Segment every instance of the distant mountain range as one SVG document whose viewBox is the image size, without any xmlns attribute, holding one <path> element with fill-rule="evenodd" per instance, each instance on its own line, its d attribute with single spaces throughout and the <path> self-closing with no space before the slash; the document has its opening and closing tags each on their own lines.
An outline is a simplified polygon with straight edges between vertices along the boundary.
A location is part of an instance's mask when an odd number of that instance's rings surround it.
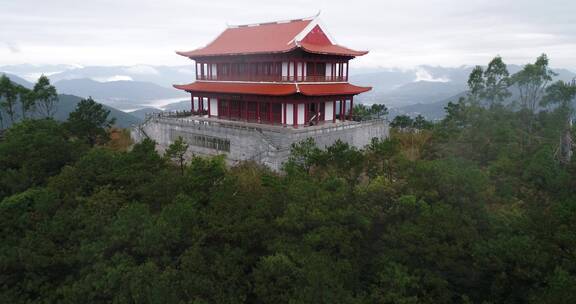
<svg viewBox="0 0 576 304">
<path fill-rule="evenodd" d="M 75 95 L 83 97 L 92 97 L 101 101 L 106 104 L 121 110 L 126 110 L 142 108 L 163 100 L 175 99 L 180 100 L 187 97 L 187 93 L 172 88 L 168 88 L 149 82 L 120 80 L 120 81 L 99 82 L 91 79 L 84 79 L 59 80 L 53 84 L 57 88 L 58 92 Z"/>
<path fill-rule="evenodd" d="M 153 107 L 147 107 L 143 108 L 133 111 L 127 112 L 131 115 L 143 120 L 145 118 L 146 114 L 152 113 L 156 113 L 164 111 L 181 111 L 190 110 L 191 104 L 191 103 L 189 100 L 187 100 L 182 101 L 168 104 L 162 107 L 162 109 L 157 108 Z"/>
<path fill-rule="evenodd" d="M 453 68 L 424 66 L 412 70 L 392 70 L 388 69 L 372 70 L 365 74 L 351 74 L 351 82 L 362 85 L 372 86 L 373 90 L 367 93 L 359 95 L 355 100 L 366 104 L 383 103 L 387 105 L 390 110 L 390 117 L 402 114 L 414 116 L 420 114 L 429 119 L 441 119 L 444 115 L 444 107 L 451 101 L 455 101 L 466 94 L 468 77 L 473 67 L 465 66 Z M 553 69 L 558 74 L 554 79 L 568 81 L 576 77 L 576 73 L 565 69 Z M 522 66 L 514 65 L 508 65 L 509 72 L 513 74 L 520 70 Z M 399 83 L 410 79 L 411 81 Z"/>
<path fill-rule="evenodd" d="M 43 73 L 47 74 L 60 93 L 70 94 L 82 97 L 91 96 L 103 104 L 125 111 L 136 117 L 143 118 L 146 113 L 175 109 L 189 109 L 189 95 L 173 88 L 172 84 L 194 82 L 194 64 L 182 66 L 152 66 L 148 65 L 126 66 L 92 66 L 86 67 L 67 65 L 22 65 L 0 66 L 0 71 L 8 72 L 29 81 L 33 80 Z M 356 102 L 369 104 L 382 103 L 387 105 L 392 115 L 396 113 L 422 114 L 430 118 L 437 118 L 439 113 L 443 116 L 443 107 L 451 100 L 456 100 L 466 91 L 468 78 L 473 66 L 449 67 L 420 66 L 412 69 L 380 68 L 350 68 L 350 81 L 355 84 L 374 87 L 372 91 L 359 95 L 355 98 Z M 576 77 L 576 73 L 563 69 L 554 69 L 558 74 L 557 79 L 569 80 Z M 508 65 L 509 71 L 514 74 L 522 68 L 517 65 Z"/>
<path fill-rule="evenodd" d="M 56 107 L 56 112 L 54 118 L 57 120 L 63 121 L 67 120 L 70 112 L 74 111 L 77 105 L 82 99 L 82 97 L 66 94 L 59 94 L 58 97 L 59 100 Z M 110 111 L 110 117 L 114 117 L 116 121 L 115 126 L 122 128 L 128 128 L 143 121 L 140 118 L 106 105 L 103 106 Z M 6 74 L 12 81 L 29 89 L 33 87 L 33 84 L 15 75 Z M 7 114 L 1 111 L 2 112 L 4 127 L 10 126 L 10 123 Z M 17 103 L 16 111 L 19 119 L 21 112 L 19 103 L 18 105 Z"/>
<path fill-rule="evenodd" d="M 167 88 L 171 88 L 172 84 L 183 84 L 193 82 L 195 73 L 194 65 L 191 61 L 189 65 L 175 66 L 155 66 L 147 65 L 125 66 L 89 66 L 85 67 L 76 65 L 37 65 L 25 64 L 0 66 L 0 72 L 5 72 L 11 74 L 17 75 L 29 81 L 34 81 L 42 74 L 49 76 L 54 83 L 61 80 L 82 79 L 90 79 L 101 82 L 105 82 L 121 80 L 129 80 L 147 82 L 153 83 Z"/>
</svg>

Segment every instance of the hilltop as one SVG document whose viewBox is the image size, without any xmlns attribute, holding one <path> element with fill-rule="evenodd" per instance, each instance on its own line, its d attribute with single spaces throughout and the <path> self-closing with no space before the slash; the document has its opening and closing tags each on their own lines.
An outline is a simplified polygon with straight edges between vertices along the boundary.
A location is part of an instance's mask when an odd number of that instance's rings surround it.
<svg viewBox="0 0 576 304">
<path fill-rule="evenodd" d="M 74 111 L 77 105 L 83 98 L 78 96 L 67 94 L 59 94 L 58 97 L 59 100 L 56 106 L 56 110 L 54 118 L 57 120 L 63 121 L 67 119 L 70 112 Z M 141 122 L 140 118 L 134 116 L 107 105 L 103 106 L 108 110 L 110 110 L 110 116 L 116 119 L 115 126 L 117 127 L 124 128 L 128 128 Z M 6 74 L 13 82 L 30 89 L 34 86 L 34 84 L 26 80 L 14 75 Z M 10 122 L 6 119 L 7 115 L 0 110 L 0 113 L 5 117 L 4 121 L 5 127 L 10 126 Z M 17 104 L 16 113 L 20 113 L 21 112 L 19 103 Z"/>
</svg>

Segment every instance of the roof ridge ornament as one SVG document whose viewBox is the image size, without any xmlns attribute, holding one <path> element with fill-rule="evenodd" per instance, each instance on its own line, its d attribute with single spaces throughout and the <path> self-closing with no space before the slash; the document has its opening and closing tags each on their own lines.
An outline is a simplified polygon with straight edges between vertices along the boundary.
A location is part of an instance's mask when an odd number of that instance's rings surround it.
<svg viewBox="0 0 576 304">
<path fill-rule="evenodd" d="M 241 24 L 229 24 L 227 21 L 226 24 L 227 28 L 232 28 L 251 27 L 264 25 L 277 24 L 288 23 L 302 21 L 307 21 L 316 19 L 320 14 L 321 11 L 319 9 L 318 13 L 312 16 L 302 18 L 290 19 L 285 19 L 272 21 L 262 22 L 251 23 Z"/>
</svg>

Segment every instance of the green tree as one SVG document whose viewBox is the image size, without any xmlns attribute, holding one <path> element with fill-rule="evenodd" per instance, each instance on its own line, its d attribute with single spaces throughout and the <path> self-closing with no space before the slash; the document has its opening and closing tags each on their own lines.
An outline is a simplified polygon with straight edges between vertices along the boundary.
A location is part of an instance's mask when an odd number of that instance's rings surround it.
<svg viewBox="0 0 576 304">
<path fill-rule="evenodd" d="M 433 124 L 432 122 L 428 121 L 420 114 L 414 118 L 414 123 L 413 121 L 414 128 L 421 130 L 425 130 L 430 129 L 432 128 Z"/>
<path fill-rule="evenodd" d="M 377 117 L 379 118 L 388 114 L 388 109 L 385 104 L 373 104 L 371 107 L 371 111 L 376 114 Z"/>
<path fill-rule="evenodd" d="M 390 124 L 391 127 L 395 128 L 404 129 L 411 128 L 414 126 L 414 122 L 412 118 L 410 116 L 406 115 L 397 115 Z"/>
<path fill-rule="evenodd" d="M 54 115 L 56 108 L 55 108 L 58 101 L 58 96 L 55 87 L 50 84 L 50 80 L 43 74 L 38 80 L 33 89 L 34 95 L 36 102 L 37 107 L 41 114 L 45 116 L 50 118 Z"/>
<path fill-rule="evenodd" d="M 168 148 L 165 153 L 166 157 L 174 161 L 176 161 L 179 166 L 181 175 L 184 176 L 185 160 L 185 155 L 188 151 L 189 145 L 185 143 L 184 139 L 180 135 Z"/>
<path fill-rule="evenodd" d="M 363 104 L 358 104 L 354 106 L 354 118 L 359 121 L 367 120 L 376 118 L 380 118 L 388 114 L 388 108 L 383 104 L 374 104 L 369 107 Z"/>
<path fill-rule="evenodd" d="M 545 92 L 546 87 L 556 73 L 549 68 L 549 60 L 546 54 L 543 54 L 536 59 L 535 63 L 526 64 L 521 70 L 512 76 L 511 81 L 518 87 L 520 94 L 520 101 L 523 108 L 527 109 L 532 113 L 534 113 L 541 100 L 541 99 Z"/>
<path fill-rule="evenodd" d="M 485 84 L 484 92 L 483 97 L 488 101 L 490 106 L 501 103 L 507 98 L 511 96 L 511 94 L 508 89 L 510 85 L 510 81 L 509 74 L 507 67 L 500 56 L 497 56 L 491 60 L 484 72 Z"/>
<path fill-rule="evenodd" d="M 27 113 L 31 112 L 35 110 L 36 102 L 36 98 L 33 91 L 28 89 L 27 88 L 22 86 L 18 86 L 18 90 L 17 91 L 21 106 L 21 111 L 22 119 L 26 119 Z"/>
<path fill-rule="evenodd" d="M 76 160 L 81 151 L 78 146 L 71 142 L 60 123 L 50 120 L 26 120 L 12 126 L 6 133 L 4 139 L 0 144 L 0 198 L 2 193 L 7 194 L 23 191 L 29 187 L 43 185 L 49 177 L 58 174 L 62 167 Z"/>
<path fill-rule="evenodd" d="M 16 123 L 15 122 L 16 114 L 16 106 L 18 94 L 18 90 L 16 85 L 12 83 L 12 82 L 4 73 L 0 78 L 0 106 L 8 115 L 12 124 Z"/>
<path fill-rule="evenodd" d="M 68 130 L 75 136 L 86 142 L 91 146 L 93 146 L 98 143 L 102 143 L 108 141 L 108 129 L 114 124 L 115 120 L 114 118 L 109 118 L 110 110 L 105 109 L 102 104 L 97 103 L 90 97 L 82 100 L 77 104 L 75 111 L 71 112 L 66 123 L 65 124 Z"/>
<path fill-rule="evenodd" d="M 498 105 L 484 107 L 465 98 L 446 107 L 447 117 L 428 131 L 408 134 L 393 131 L 388 139 L 375 139 L 363 150 L 342 142 L 320 149 L 311 138 L 295 145 L 282 173 L 274 172 L 251 161 L 228 167 L 224 157 L 192 157 L 183 174 L 157 153 L 155 142 L 147 138 L 127 151 L 85 145 L 61 124 L 51 119 L 25 120 L 7 130 L 0 145 L 0 299 L 8 303 L 398 303 L 573 303 L 576 280 L 576 173 L 574 160 L 561 166 L 552 154 L 566 123 L 571 89 L 565 82 L 550 85 L 542 104 L 546 109 L 533 116 L 533 144 L 524 150 L 525 112 Z M 423 149 L 420 157 L 408 157 L 415 146 L 410 141 L 417 140 Z"/>
<path fill-rule="evenodd" d="M 470 74 L 467 82 L 469 90 L 468 91 L 468 96 L 470 100 L 474 103 L 479 103 L 483 95 L 484 90 L 486 86 L 485 80 L 483 76 L 485 72 L 481 66 L 475 66 L 475 67 Z"/>
<path fill-rule="evenodd" d="M 574 145 L 572 137 L 572 119 L 574 115 L 574 104 L 576 96 L 576 82 L 568 83 L 562 81 L 558 81 L 546 88 L 546 94 L 542 101 L 542 105 L 554 104 L 558 106 L 558 109 L 563 117 L 564 124 L 562 132 L 561 132 L 559 157 L 560 161 L 565 164 L 569 164 L 571 160 L 573 152 L 572 151 Z"/>
</svg>

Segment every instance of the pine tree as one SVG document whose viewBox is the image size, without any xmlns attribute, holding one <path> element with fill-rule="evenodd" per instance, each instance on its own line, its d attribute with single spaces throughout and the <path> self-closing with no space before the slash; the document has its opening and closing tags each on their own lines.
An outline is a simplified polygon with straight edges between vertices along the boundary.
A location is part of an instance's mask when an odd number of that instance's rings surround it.
<svg viewBox="0 0 576 304">
<path fill-rule="evenodd" d="M 179 164 L 181 175 L 184 175 L 184 173 L 185 155 L 189 147 L 189 145 L 185 143 L 182 137 L 178 137 L 169 147 L 166 151 L 166 157 L 167 157 L 175 161 Z"/>
</svg>

